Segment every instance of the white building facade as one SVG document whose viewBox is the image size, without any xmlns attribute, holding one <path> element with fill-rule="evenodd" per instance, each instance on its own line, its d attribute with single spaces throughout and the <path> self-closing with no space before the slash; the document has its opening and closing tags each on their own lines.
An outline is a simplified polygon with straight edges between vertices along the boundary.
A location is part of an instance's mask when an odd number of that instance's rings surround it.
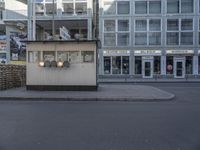
<svg viewBox="0 0 200 150">
<path fill-rule="evenodd" d="M 99 75 L 103 77 L 117 77 L 150 78 L 196 78 L 200 73 L 200 0 L 100 0 L 99 3 L 100 10 L 99 11 L 99 37 L 102 43 L 102 47 L 99 51 Z"/>
</svg>

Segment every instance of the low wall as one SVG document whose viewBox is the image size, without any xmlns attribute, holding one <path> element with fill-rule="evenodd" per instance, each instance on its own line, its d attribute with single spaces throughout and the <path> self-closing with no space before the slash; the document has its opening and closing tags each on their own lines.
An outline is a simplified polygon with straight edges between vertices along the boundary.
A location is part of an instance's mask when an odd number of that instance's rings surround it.
<svg viewBox="0 0 200 150">
<path fill-rule="evenodd" d="M 22 65 L 12 65 L 8 64 L 10 65 L 0 65 L 0 90 L 4 90 L 17 87 L 25 86 L 26 84 L 26 66 Z"/>
</svg>

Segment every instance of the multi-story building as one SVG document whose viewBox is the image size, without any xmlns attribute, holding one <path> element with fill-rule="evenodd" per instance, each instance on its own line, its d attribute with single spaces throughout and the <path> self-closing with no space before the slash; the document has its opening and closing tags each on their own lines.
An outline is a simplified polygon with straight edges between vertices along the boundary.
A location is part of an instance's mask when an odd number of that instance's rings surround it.
<svg viewBox="0 0 200 150">
<path fill-rule="evenodd" d="M 94 35 L 93 28 L 94 30 L 93 15 L 93 0 L 10 0 L 5 2 L 4 21 L 6 25 L 7 43 L 7 47 L 10 51 L 10 60 L 25 60 L 25 44 L 20 41 L 27 40 L 59 40 L 74 39 L 75 37 L 81 39 L 92 39 Z"/>
<path fill-rule="evenodd" d="M 152 78 L 156 77 L 174 78 L 197 77 L 200 73 L 200 0 L 100 0 L 99 5 L 99 37 L 102 43 L 102 47 L 99 51 L 99 65 L 100 63 L 99 74 L 103 76 L 110 77 L 118 76 L 125 77 L 129 76 L 135 78 Z"/>
</svg>

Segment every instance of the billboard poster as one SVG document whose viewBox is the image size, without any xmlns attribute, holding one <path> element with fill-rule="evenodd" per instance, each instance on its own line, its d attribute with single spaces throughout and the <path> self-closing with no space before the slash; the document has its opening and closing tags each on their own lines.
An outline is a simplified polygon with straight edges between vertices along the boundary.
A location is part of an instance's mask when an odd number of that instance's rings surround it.
<svg viewBox="0 0 200 150">
<path fill-rule="evenodd" d="M 4 35 L 0 35 L 0 64 L 4 64 L 7 63 L 7 59 L 6 55 L 7 57 L 6 46 L 6 35 L 2 34 Z"/>
<path fill-rule="evenodd" d="M 26 44 L 27 43 L 23 42 L 27 40 L 27 33 L 17 32 L 10 32 L 10 55 L 11 61 L 25 61 L 26 59 Z"/>
</svg>

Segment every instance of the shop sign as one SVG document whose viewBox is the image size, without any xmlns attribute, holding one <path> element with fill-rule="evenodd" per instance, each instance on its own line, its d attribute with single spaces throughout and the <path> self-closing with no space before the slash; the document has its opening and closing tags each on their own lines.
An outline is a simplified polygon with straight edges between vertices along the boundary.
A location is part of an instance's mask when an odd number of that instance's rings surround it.
<svg viewBox="0 0 200 150">
<path fill-rule="evenodd" d="M 129 55 L 130 53 L 130 51 L 128 50 L 105 50 L 103 51 L 104 55 Z"/>
<path fill-rule="evenodd" d="M 194 51 L 192 50 L 167 50 L 166 53 L 169 54 L 194 54 Z"/>
<path fill-rule="evenodd" d="M 136 55 L 161 55 L 161 50 L 135 50 L 134 53 Z"/>
</svg>

